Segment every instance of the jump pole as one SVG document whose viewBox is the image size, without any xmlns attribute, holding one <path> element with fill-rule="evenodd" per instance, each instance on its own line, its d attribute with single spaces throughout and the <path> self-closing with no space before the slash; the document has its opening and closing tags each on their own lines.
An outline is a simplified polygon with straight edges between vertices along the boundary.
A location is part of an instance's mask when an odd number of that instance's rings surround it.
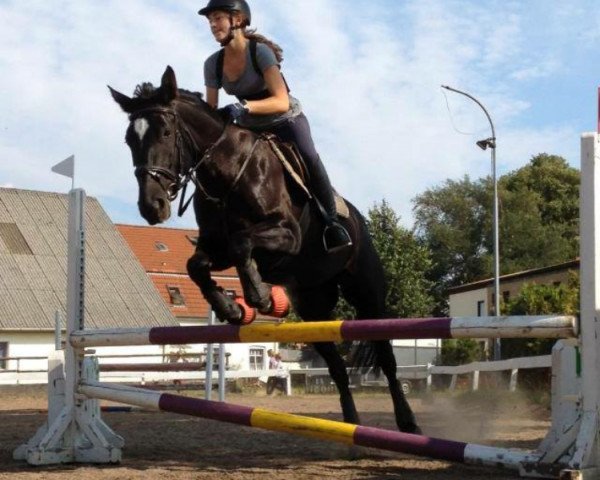
<svg viewBox="0 0 600 480">
<path fill-rule="evenodd" d="M 81 330 L 71 333 L 70 338 L 71 345 L 78 349 L 87 347 L 208 343 L 289 342 L 303 342 L 308 343 L 329 341 L 333 342 L 367 340 L 481 338 L 576 338 L 578 330 L 577 319 L 571 316 L 514 316 L 508 317 L 421 318 L 311 322 L 268 324 L 253 324 L 245 326 L 223 325 L 209 326 L 163 327 L 129 329 Z"/>
<path fill-rule="evenodd" d="M 537 455 L 524 451 L 498 448 L 441 439 L 389 430 L 350 424 L 342 422 L 277 412 L 261 409 L 175 395 L 120 385 L 95 382 L 88 382 L 80 385 L 79 392 L 90 398 L 98 398 L 151 409 L 187 415 L 250 427 L 288 433 L 351 445 L 374 448 L 456 462 L 506 468 L 518 471 L 522 462 L 536 462 Z"/>
</svg>

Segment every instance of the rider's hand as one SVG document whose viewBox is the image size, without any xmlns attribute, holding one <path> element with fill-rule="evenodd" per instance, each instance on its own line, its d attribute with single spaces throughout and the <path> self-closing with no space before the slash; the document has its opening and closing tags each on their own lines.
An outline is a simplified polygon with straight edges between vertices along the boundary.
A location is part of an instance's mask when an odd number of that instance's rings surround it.
<svg viewBox="0 0 600 480">
<path fill-rule="evenodd" d="M 245 113 L 249 113 L 249 109 L 245 100 L 241 102 L 237 102 L 232 104 L 230 104 L 218 110 L 223 114 L 234 122 L 240 119 Z"/>
</svg>

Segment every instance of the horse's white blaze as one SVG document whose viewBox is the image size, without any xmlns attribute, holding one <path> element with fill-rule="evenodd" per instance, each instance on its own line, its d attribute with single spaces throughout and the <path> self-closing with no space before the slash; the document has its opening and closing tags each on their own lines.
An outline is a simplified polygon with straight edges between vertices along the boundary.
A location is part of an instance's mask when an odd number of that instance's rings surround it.
<svg viewBox="0 0 600 480">
<path fill-rule="evenodd" d="M 143 138 L 149 127 L 149 125 L 148 121 L 144 118 L 139 118 L 135 120 L 134 125 L 134 129 L 138 136 L 141 143 L 143 140 Z"/>
</svg>

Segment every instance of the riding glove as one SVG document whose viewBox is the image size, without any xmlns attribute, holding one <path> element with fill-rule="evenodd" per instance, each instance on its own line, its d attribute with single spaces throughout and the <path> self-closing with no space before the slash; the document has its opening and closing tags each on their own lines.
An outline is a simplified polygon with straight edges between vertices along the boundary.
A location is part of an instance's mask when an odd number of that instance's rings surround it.
<svg viewBox="0 0 600 480">
<path fill-rule="evenodd" d="M 237 102 L 232 104 L 227 105 L 219 110 L 234 122 L 240 119 L 245 113 L 249 113 L 249 109 L 245 100 L 241 102 Z"/>
</svg>

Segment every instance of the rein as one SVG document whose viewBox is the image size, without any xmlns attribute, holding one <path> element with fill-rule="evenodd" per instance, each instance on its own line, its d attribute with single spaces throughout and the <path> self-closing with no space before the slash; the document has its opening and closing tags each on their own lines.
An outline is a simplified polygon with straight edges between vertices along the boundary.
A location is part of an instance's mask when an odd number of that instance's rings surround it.
<svg viewBox="0 0 600 480">
<path fill-rule="evenodd" d="M 190 145 L 195 158 L 198 158 L 200 150 L 191 133 L 174 108 L 156 107 L 151 107 L 135 112 L 129 116 L 130 121 L 137 119 L 148 113 L 158 113 L 171 115 L 175 118 L 176 126 L 176 146 L 178 153 L 180 171 L 175 174 L 167 168 L 154 166 L 138 166 L 135 170 L 135 176 L 139 178 L 144 175 L 148 175 L 159 183 L 170 201 L 174 201 L 181 190 L 181 195 L 178 210 L 178 216 L 182 216 L 195 196 L 196 191 L 200 191 L 205 199 L 224 208 L 227 199 L 238 183 L 249 163 L 258 142 L 258 137 L 254 142 L 228 192 L 221 198 L 211 196 L 205 189 L 197 175 L 198 168 L 210 159 L 214 151 L 226 137 L 228 124 L 226 124 L 219 138 L 206 149 L 198 161 L 186 170 L 184 170 L 184 140 Z M 187 187 L 191 179 L 197 189 L 187 200 L 185 199 Z M 165 187 L 161 181 L 162 176 L 171 182 Z"/>
</svg>

